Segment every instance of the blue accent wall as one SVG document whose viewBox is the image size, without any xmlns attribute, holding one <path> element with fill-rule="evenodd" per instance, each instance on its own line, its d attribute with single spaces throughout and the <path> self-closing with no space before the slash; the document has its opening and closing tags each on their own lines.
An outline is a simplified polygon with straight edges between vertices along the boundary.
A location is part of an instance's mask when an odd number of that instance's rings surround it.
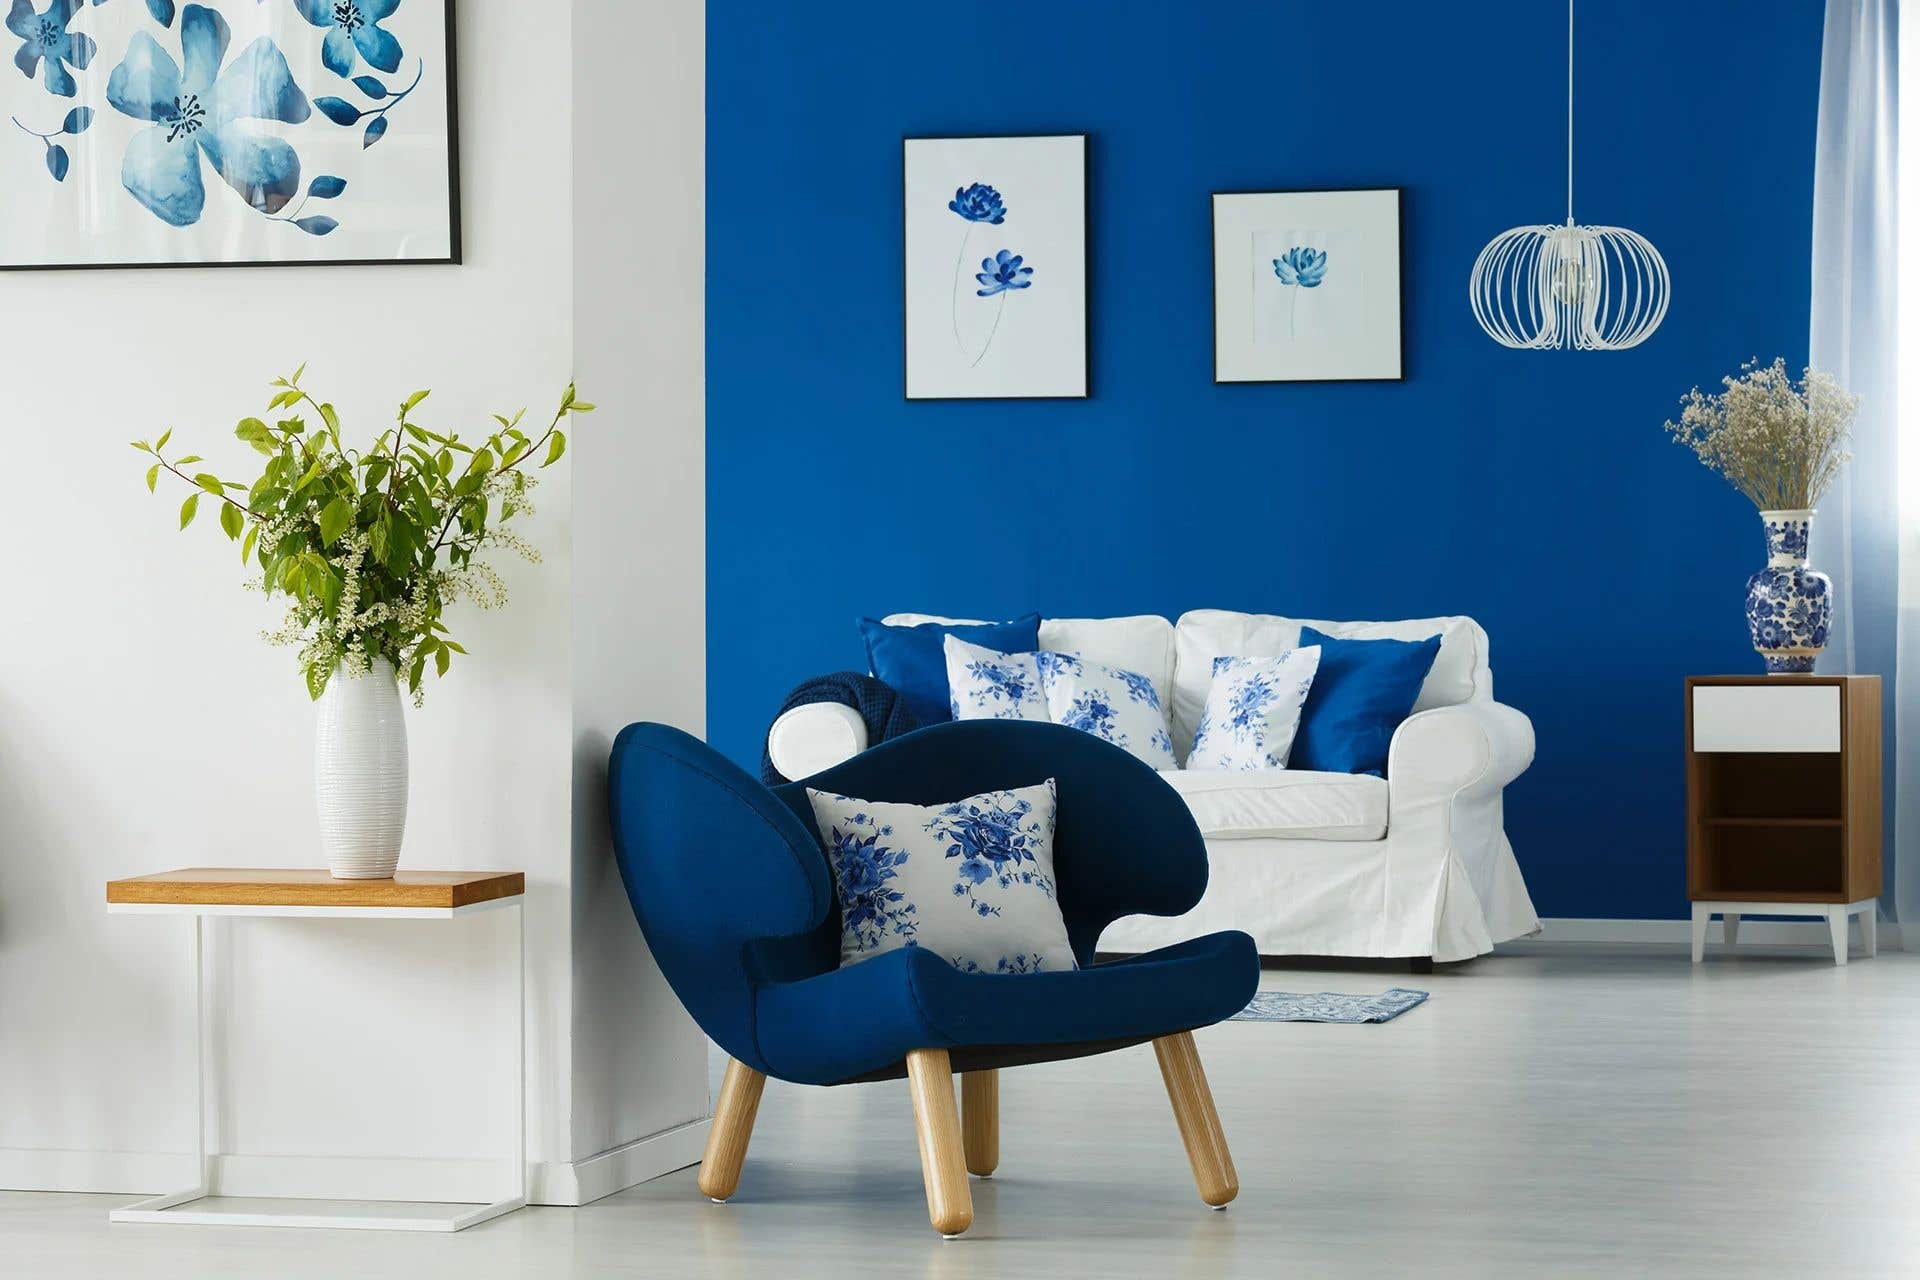
<svg viewBox="0 0 1920 1280">
<path fill-rule="evenodd" d="M 1662 435 L 1678 395 L 1753 356 L 1806 358 L 1813 148 L 1822 6 L 1813 0 L 1611 0 L 1578 12 L 1576 215 L 1641 231 L 1665 254 L 1674 278 L 1673 308 L 1650 342 L 1625 354 L 1512 353 L 1486 339 L 1468 309 L 1466 282 L 1479 247 L 1504 227 L 1564 218 L 1564 33 L 1559 9 L 1535 0 L 1478 0 L 1472 5 L 1098 0 L 902 4 L 895 0 L 710 0 L 708 27 L 707 345 L 709 726 L 716 746 L 757 765 L 762 731 L 786 689 L 808 675 L 863 665 L 855 619 L 901 609 L 974 616 L 1096 616 L 1215 607 L 1342 620 L 1470 613 L 1489 630 L 1497 694 L 1534 718 L 1539 758 L 1508 794 L 1507 827 L 1540 912 L 1553 917 L 1673 917 L 1685 914 L 1681 681 L 1687 673 L 1758 671 L 1740 615 L 1746 577 L 1764 561 L 1752 508 Z M 1084 401 L 906 403 L 902 391 L 901 139 L 906 136 L 1088 132 L 1091 398 Z M 1209 192 L 1361 186 L 1403 187 L 1404 382 L 1214 386 Z"/>
</svg>

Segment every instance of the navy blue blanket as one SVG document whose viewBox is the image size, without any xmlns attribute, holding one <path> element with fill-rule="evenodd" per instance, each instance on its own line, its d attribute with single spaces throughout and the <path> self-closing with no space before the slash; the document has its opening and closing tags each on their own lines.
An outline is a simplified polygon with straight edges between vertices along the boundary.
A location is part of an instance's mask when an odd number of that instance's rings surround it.
<svg viewBox="0 0 1920 1280">
<path fill-rule="evenodd" d="M 787 695 L 775 717 L 798 706 L 827 702 L 840 703 L 856 710 L 865 723 L 870 747 L 919 728 L 920 723 L 895 689 L 874 677 L 851 671 L 820 676 L 805 681 Z M 789 781 L 773 765 L 763 737 L 761 779 L 767 786 L 777 786 Z"/>
</svg>

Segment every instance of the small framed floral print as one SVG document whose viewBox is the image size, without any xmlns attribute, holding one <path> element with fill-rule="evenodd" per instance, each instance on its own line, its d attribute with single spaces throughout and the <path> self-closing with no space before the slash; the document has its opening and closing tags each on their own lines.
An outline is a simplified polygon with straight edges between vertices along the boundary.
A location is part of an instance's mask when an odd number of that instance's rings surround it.
<svg viewBox="0 0 1920 1280">
<path fill-rule="evenodd" d="M 1395 380 L 1402 378 L 1400 192 L 1396 189 L 1264 193 L 1218 193 L 1213 196 L 1215 383 L 1296 381 Z"/>
<path fill-rule="evenodd" d="M 1087 396 L 1086 135 L 906 139 L 903 147 L 905 395 L 910 400 L 970 398 L 1074 398 Z"/>
<path fill-rule="evenodd" d="M 453 0 L 1 0 L 0 48 L 11 55 L 0 79 L 0 268 L 459 262 Z"/>
</svg>

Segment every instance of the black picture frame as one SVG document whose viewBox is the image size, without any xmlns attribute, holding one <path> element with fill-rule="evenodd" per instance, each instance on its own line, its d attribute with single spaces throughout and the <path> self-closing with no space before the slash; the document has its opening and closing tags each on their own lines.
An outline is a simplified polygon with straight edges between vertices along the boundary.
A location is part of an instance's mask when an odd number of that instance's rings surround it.
<svg viewBox="0 0 1920 1280">
<path fill-rule="evenodd" d="M 1391 383 L 1407 381 L 1406 316 L 1407 283 L 1406 254 L 1406 189 L 1399 186 L 1371 185 L 1213 191 L 1209 197 L 1209 258 L 1212 341 L 1212 374 L 1214 386 L 1325 385 Z M 1399 372 L 1395 376 L 1310 378 L 1222 379 L 1220 375 L 1220 344 L 1217 269 L 1219 250 L 1219 202 L 1222 198 L 1271 195 L 1356 194 L 1382 194 L 1390 192 L 1395 196 L 1395 250 L 1397 257 L 1397 300 L 1399 319 L 1396 336 Z"/>
<path fill-rule="evenodd" d="M 440 257 L 417 257 L 220 261 L 216 260 L 136 262 L 0 263 L 0 272 L 187 269 L 326 268 L 366 266 L 435 266 L 460 265 L 464 262 L 460 189 L 460 138 L 458 104 L 458 70 L 460 61 L 454 0 L 443 0 L 446 59 L 447 166 L 449 234 L 447 255 Z"/>
<path fill-rule="evenodd" d="M 901 343 L 902 399 L 907 403 L 1003 403 L 1092 400 L 1094 387 L 1093 324 L 1094 289 L 1091 269 L 1095 223 L 1091 200 L 1091 174 L 1093 166 L 1094 135 L 1084 130 L 1042 128 L 1020 133 L 968 134 L 924 134 L 901 137 L 899 184 L 901 193 Z M 1078 138 L 1082 145 L 1083 215 L 1082 248 L 1083 308 L 1083 389 L 1080 394 L 1000 396 L 916 396 L 909 394 L 910 358 L 907 329 L 907 241 L 906 148 L 915 142 L 1012 140 Z"/>
</svg>

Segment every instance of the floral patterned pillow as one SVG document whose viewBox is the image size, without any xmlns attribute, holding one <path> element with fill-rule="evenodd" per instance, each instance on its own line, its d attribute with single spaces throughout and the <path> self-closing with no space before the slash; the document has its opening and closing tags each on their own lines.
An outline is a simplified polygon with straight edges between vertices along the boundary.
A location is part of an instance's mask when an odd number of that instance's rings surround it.
<svg viewBox="0 0 1920 1280">
<path fill-rule="evenodd" d="M 943 641 L 952 715 L 955 720 L 996 719 L 1048 721 L 1047 705 L 1034 653 L 1005 653 L 948 636 Z"/>
<path fill-rule="evenodd" d="M 863 800 L 812 789 L 807 792 L 830 865 L 842 920 L 840 964 L 844 966 L 908 946 L 926 947 L 966 973 L 1016 974 L 1077 968 L 1056 897 L 1052 848 L 1057 806 L 1055 781 L 1032 786 L 984 793 L 944 805 L 926 806 Z"/>
<path fill-rule="evenodd" d="M 1213 663 L 1213 678 L 1186 767 L 1192 769 L 1245 770 L 1285 768 L 1322 652 L 1317 645 L 1291 650 L 1276 657 L 1216 657 Z"/>
<path fill-rule="evenodd" d="M 1148 675 L 1097 663 L 1069 654 L 1043 651 L 1032 655 L 1038 669 L 1050 720 L 1082 730 L 1116 744 L 1159 771 L 1177 768 L 1166 713 Z"/>
</svg>

